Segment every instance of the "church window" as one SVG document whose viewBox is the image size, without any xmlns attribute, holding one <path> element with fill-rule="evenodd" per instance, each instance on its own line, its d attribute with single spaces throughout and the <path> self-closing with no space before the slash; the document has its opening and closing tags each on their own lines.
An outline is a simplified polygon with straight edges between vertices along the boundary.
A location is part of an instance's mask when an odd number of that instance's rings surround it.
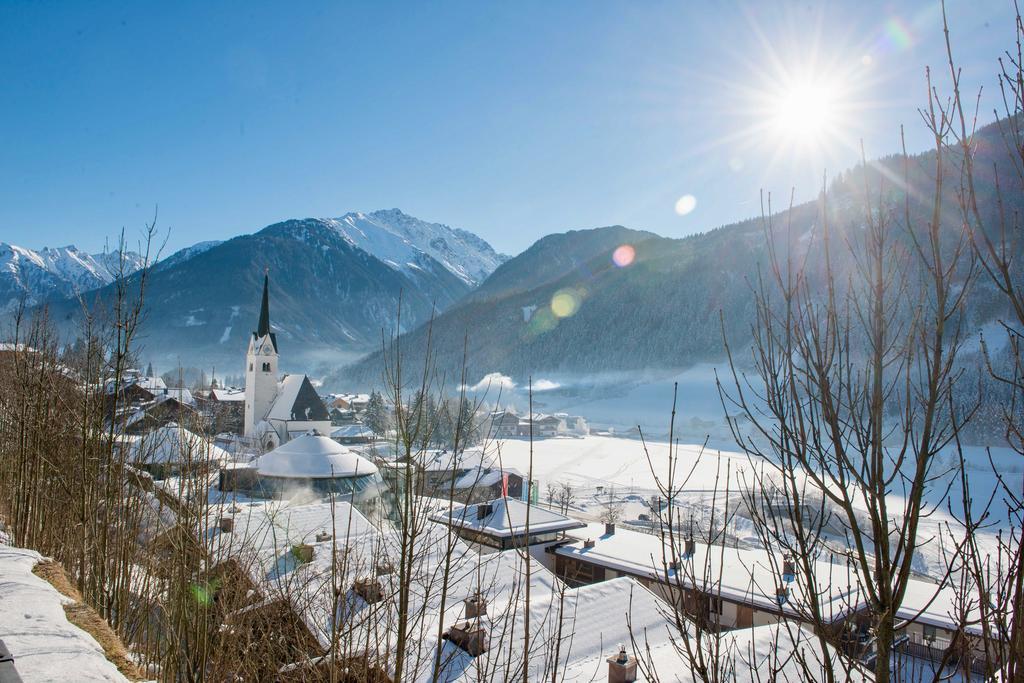
<svg viewBox="0 0 1024 683">
<path fill-rule="evenodd" d="M 251 362 L 249 365 L 249 370 L 252 371 L 253 369 L 253 365 Z"/>
<path fill-rule="evenodd" d="M 269 362 L 266 362 L 262 364 L 262 368 L 263 372 L 269 372 L 271 371 L 271 367 Z"/>
</svg>

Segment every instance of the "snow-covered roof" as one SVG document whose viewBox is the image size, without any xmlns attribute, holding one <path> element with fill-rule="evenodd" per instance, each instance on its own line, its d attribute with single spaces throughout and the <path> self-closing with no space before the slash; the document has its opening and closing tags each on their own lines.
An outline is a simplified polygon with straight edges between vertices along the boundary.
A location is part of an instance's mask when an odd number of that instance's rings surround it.
<svg viewBox="0 0 1024 683">
<path fill-rule="evenodd" d="M 328 412 L 306 375 L 286 375 L 278 386 L 278 394 L 265 419 L 271 420 L 292 421 L 326 421 L 330 419 Z"/>
<path fill-rule="evenodd" d="M 478 466 L 468 470 L 455 481 L 454 485 L 455 489 L 477 488 L 487 487 L 495 485 L 502 481 L 506 474 L 514 474 L 520 477 L 525 476 L 520 472 L 512 468 L 482 468 Z"/>
<path fill-rule="evenodd" d="M 128 681 L 107 658 L 101 646 L 92 636 L 68 621 L 63 606 L 74 602 L 61 594 L 48 582 L 32 573 L 32 569 L 42 558 L 38 552 L 0 545 L 0 636 L 14 658 L 15 669 L 25 683 L 69 680 L 69 671 L 75 681 Z"/>
<path fill-rule="evenodd" d="M 379 470 L 373 463 L 333 440 L 314 431 L 300 436 L 285 443 L 254 461 L 254 465 L 261 476 L 273 477 L 310 479 L 348 477 L 374 474 Z"/>
<path fill-rule="evenodd" d="M 527 533 L 527 512 L 529 512 L 529 533 L 545 533 L 586 527 L 585 523 L 535 505 L 529 505 L 522 501 L 512 498 L 502 497 L 486 503 L 455 507 L 450 514 L 447 510 L 430 516 L 433 521 L 451 525 L 465 530 L 478 532 L 497 538 L 506 538 Z M 485 512 L 484 516 L 480 517 L 481 510 Z"/>
<path fill-rule="evenodd" d="M 331 432 L 331 438 L 373 438 L 374 432 L 361 424 L 352 424 L 339 427 Z"/>
<path fill-rule="evenodd" d="M 157 395 L 156 400 L 158 403 L 172 398 L 177 400 L 184 405 L 194 405 L 195 401 L 190 391 L 184 388 L 171 388 L 163 390 L 165 392 Z"/>
<path fill-rule="evenodd" d="M 980 623 L 980 612 L 975 599 L 966 605 L 958 593 L 963 593 L 947 583 L 939 584 L 918 579 L 909 579 L 902 604 L 895 615 L 899 620 L 914 619 L 918 622 L 949 630 L 955 630 L 959 628 L 964 607 L 967 606 L 965 631 L 977 635 L 984 635 Z"/>
<path fill-rule="evenodd" d="M 337 537 L 337 542 L 345 543 L 376 534 L 377 530 L 363 515 L 347 501 L 323 502 L 296 505 L 279 501 L 234 502 L 212 505 L 207 510 L 206 535 L 212 556 L 216 562 L 234 557 L 257 583 L 271 580 L 295 567 L 295 559 L 290 552 L 298 544 L 316 544 L 316 535 L 325 532 Z M 229 532 L 221 531 L 220 520 L 224 517 L 233 518 L 233 529 Z"/>
<path fill-rule="evenodd" d="M 783 557 L 771 558 L 767 550 L 745 549 L 696 543 L 693 558 L 684 560 L 678 572 L 669 566 L 670 561 L 681 554 L 683 539 L 678 536 L 675 556 L 671 551 L 667 537 L 619 528 L 612 534 L 605 534 L 605 524 L 588 524 L 585 529 L 570 534 L 580 540 L 558 547 L 555 554 L 574 558 L 622 572 L 671 585 L 695 586 L 729 601 L 751 605 L 767 610 L 777 611 L 776 590 Z M 830 622 L 844 618 L 862 606 L 862 596 L 855 571 L 847 565 L 816 561 L 817 600 L 826 619 Z M 800 580 L 788 585 L 791 595 L 781 611 L 793 614 L 801 606 L 803 585 Z M 586 547 L 586 540 L 593 541 L 593 547 Z"/>
<path fill-rule="evenodd" d="M 239 389 L 232 387 L 228 388 L 215 388 L 210 391 L 211 397 L 218 401 L 245 401 L 245 393 L 244 389 Z"/>
<path fill-rule="evenodd" d="M 485 468 L 496 467 L 497 457 L 492 454 L 485 454 L 480 448 L 473 448 L 456 453 L 450 449 L 430 450 L 424 450 L 412 454 L 424 471 L 431 472 L 440 472 L 445 471 L 461 473 L 481 466 Z"/>
<path fill-rule="evenodd" d="M 138 436 L 126 436 L 127 461 L 135 463 L 152 463 L 211 462 L 222 463 L 227 462 L 232 458 L 227 451 L 215 445 L 204 437 L 196 434 L 173 422 L 145 434 Z"/>
</svg>

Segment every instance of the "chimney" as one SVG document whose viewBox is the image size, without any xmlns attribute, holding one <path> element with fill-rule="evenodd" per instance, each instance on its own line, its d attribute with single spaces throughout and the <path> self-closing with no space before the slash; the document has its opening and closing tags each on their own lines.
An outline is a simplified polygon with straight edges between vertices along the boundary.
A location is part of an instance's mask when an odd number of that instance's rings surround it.
<svg viewBox="0 0 1024 683">
<path fill-rule="evenodd" d="M 465 619 L 472 619 L 487 615 L 487 601 L 480 593 L 477 593 L 465 599 L 464 603 L 465 609 Z"/>
<path fill-rule="evenodd" d="M 353 585 L 353 591 L 369 604 L 375 603 L 381 600 L 383 596 L 383 590 L 379 581 L 375 578 L 367 578 L 365 577 L 356 579 Z"/>
<path fill-rule="evenodd" d="M 477 506 L 477 518 L 480 520 L 484 519 L 489 516 L 492 512 L 492 505 L 489 503 L 482 503 Z"/>
<path fill-rule="evenodd" d="M 315 538 L 317 543 L 320 543 L 328 541 L 332 539 L 332 535 L 325 530 L 324 530 L 317 534 Z"/>
<path fill-rule="evenodd" d="M 586 539 L 584 543 L 584 548 L 590 549 L 595 547 L 596 543 L 593 539 Z"/>
<path fill-rule="evenodd" d="M 692 558 L 695 552 L 695 543 L 693 537 L 689 537 L 685 539 L 684 548 L 684 558 Z"/>
<path fill-rule="evenodd" d="M 680 568 L 680 562 L 677 560 L 673 560 L 669 562 L 668 568 L 671 571 L 679 572 Z"/>
<path fill-rule="evenodd" d="M 229 516 L 222 516 L 219 521 L 219 525 L 221 532 L 226 533 L 232 533 L 234 526 L 234 521 L 233 517 Z"/>
<path fill-rule="evenodd" d="M 615 534 L 615 523 L 611 522 L 605 523 L 605 535 L 611 536 Z"/>
<path fill-rule="evenodd" d="M 312 545 L 304 544 L 297 544 L 293 546 L 291 551 L 293 555 L 299 563 L 308 563 L 313 559 L 314 549 Z"/>
<path fill-rule="evenodd" d="M 479 618 L 472 620 L 468 620 L 454 624 L 444 636 L 448 640 L 475 658 L 488 650 L 489 646 L 487 634 Z"/>
<path fill-rule="evenodd" d="M 637 679 L 637 663 L 635 659 L 627 654 L 624 644 L 620 644 L 618 653 L 607 659 L 608 665 L 608 683 L 634 683 Z"/>
</svg>

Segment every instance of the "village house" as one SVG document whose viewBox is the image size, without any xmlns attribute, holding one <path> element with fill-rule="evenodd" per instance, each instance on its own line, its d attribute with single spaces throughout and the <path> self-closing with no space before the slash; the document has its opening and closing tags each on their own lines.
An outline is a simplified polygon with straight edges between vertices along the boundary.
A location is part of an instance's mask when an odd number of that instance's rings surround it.
<svg viewBox="0 0 1024 683">
<path fill-rule="evenodd" d="M 700 610 L 699 616 L 724 628 L 745 628 L 775 623 L 782 618 L 801 620 L 804 609 L 801 582 L 795 581 L 795 565 L 787 565 L 787 558 L 771 557 L 767 551 L 704 544 L 683 538 L 676 539 L 676 555 L 661 535 L 638 532 L 608 524 L 594 523 L 570 534 L 571 541 L 551 548 L 555 556 L 556 574 L 571 585 L 588 584 L 622 576 L 632 576 L 671 604 L 686 604 L 688 611 Z M 816 599 L 826 620 L 839 628 L 862 608 L 862 596 L 856 585 L 856 575 L 847 565 L 818 561 L 814 578 L 819 585 Z"/>
<path fill-rule="evenodd" d="M 462 539 L 484 552 L 530 547 L 532 554 L 543 563 L 551 564 L 542 546 L 564 539 L 566 531 L 583 528 L 587 524 L 545 508 L 510 497 L 500 497 L 487 502 L 465 505 L 453 504 L 452 510 L 444 509 L 430 516 L 433 521 L 451 526 Z"/>
<path fill-rule="evenodd" d="M 554 437 L 566 432 L 566 424 L 563 419 L 554 415 L 537 414 L 523 418 L 519 421 L 518 430 L 519 437 L 530 437 L 532 432 L 532 438 L 549 438 Z"/>
<path fill-rule="evenodd" d="M 215 445 L 210 440 L 172 422 L 141 435 L 128 436 L 123 446 L 126 462 L 140 470 L 144 471 L 157 480 L 186 473 L 201 475 L 214 472 L 231 460 L 229 453 Z"/>
<path fill-rule="evenodd" d="M 519 434 L 520 417 L 510 410 L 507 409 L 502 411 L 495 411 L 490 414 L 489 425 L 489 436 L 497 439 L 516 438 Z"/>
<path fill-rule="evenodd" d="M 213 387 L 200 402 L 202 409 L 208 414 L 211 428 L 215 432 L 221 432 L 241 434 L 244 429 L 245 390 L 233 387 Z"/>
</svg>

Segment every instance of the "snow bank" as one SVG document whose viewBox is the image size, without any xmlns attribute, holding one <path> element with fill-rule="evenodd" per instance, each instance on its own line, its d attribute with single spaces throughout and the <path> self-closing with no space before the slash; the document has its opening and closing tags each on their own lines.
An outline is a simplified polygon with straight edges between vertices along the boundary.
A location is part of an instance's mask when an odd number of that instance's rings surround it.
<svg viewBox="0 0 1024 683">
<path fill-rule="evenodd" d="M 33 574 L 32 569 L 43 558 L 35 551 L 0 545 L 0 636 L 13 655 L 16 669 L 25 683 L 67 681 L 128 681 L 108 659 L 94 637 L 67 621 L 63 606 L 72 602 L 43 579 Z"/>
</svg>

